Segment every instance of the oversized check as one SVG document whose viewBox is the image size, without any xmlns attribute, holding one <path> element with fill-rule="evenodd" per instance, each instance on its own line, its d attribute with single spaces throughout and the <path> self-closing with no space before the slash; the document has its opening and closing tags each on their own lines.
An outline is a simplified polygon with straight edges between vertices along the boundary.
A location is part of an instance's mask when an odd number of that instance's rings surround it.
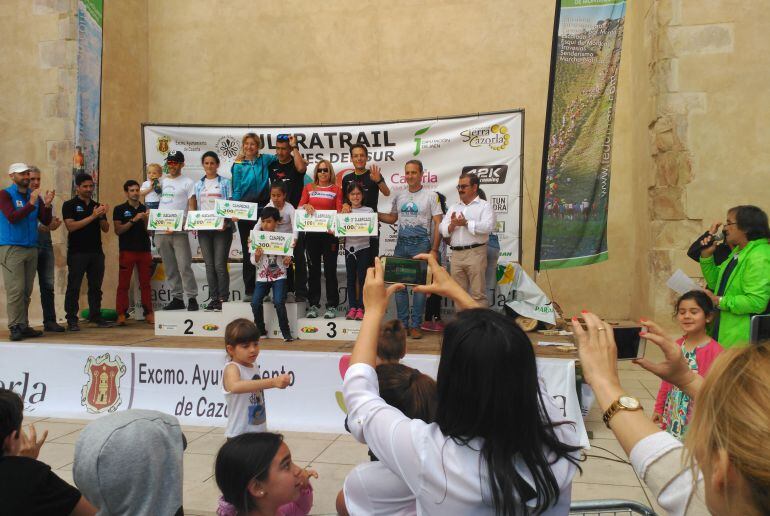
<svg viewBox="0 0 770 516">
<path fill-rule="evenodd" d="M 157 231 L 181 231 L 183 226 L 184 214 L 184 210 L 173 210 L 151 209 L 149 213 L 148 230 Z"/>
</svg>

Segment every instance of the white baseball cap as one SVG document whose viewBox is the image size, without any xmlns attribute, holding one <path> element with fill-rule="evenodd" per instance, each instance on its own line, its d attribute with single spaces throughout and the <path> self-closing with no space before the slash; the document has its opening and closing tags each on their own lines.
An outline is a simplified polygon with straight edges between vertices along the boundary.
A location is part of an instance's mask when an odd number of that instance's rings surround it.
<svg viewBox="0 0 770 516">
<path fill-rule="evenodd" d="M 30 168 L 27 164 L 23 163 L 14 163 L 10 165 L 8 172 L 9 175 L 17 173 L 25 172 L 30 170 Z"/>
</svg>

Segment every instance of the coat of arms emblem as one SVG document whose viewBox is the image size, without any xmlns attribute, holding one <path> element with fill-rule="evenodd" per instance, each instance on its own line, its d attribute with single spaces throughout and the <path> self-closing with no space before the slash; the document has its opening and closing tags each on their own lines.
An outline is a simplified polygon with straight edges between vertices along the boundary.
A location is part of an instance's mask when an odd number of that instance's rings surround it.
<svg viewBox="0 0 770 516">
<path fill-rule="evenodd" d="M 161 153 L 166 155 L 169 151 L 170 137 L 166 136 L 159 136 L 157 142 L 157 150 Z"/>
<path fill-rule="evenodd" d="M 91 413 L 114 412 L 121 405 L 120 388 L 120 380 L 126 371 L 126 366 L 117 354 L 112 361 L 108 352 L 98 357 L 89 356 L 84 371 L 89 379 L 82 389 L 81 396 L 81 404 Z"/>
</svg>

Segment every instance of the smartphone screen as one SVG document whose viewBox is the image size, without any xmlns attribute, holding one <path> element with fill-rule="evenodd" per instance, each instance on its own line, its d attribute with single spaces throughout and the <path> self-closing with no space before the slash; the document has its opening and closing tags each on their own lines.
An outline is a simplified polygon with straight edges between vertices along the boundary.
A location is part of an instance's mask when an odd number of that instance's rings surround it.
<svg viewBox="0 0 770 516">
<path fill-rule="evenodd" d="M 642 341 L 640 334 L 642 327 L 613 327 L 614 336 L 617 347 L 617 356 L 618 360 L 629 360 L 643 357 L 645 350 L 645 341 Z"/>
<path fill-rule="evenodd" d="M 401 283 L 413 285 L 425 285 L 427 281 L 427 274 L 428 266 L 426 261 L 406 258 L 400 258 L 390 256 L 385 257 L 384 280 L 387 283 Z"/>
</svg>

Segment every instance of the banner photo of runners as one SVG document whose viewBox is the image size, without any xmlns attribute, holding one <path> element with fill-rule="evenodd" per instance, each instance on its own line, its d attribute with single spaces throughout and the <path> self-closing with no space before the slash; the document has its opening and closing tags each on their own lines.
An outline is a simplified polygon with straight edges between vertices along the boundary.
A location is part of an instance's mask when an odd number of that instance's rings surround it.
<svg viewBox="0 0 770 516">
<path fill-rule="evenodd" d="M 94 200 L 98 200 L 99 137 L 100 131 L 102 40 L 103 0 L 78 0 L 78 21 L 77 86 L 76 101 L 75 144 L 73 159 L 73 193 L 74 191 L 74 179 L 77 174 L 83 172 L 91 174 L 95 182 Z"/>
<path fill-rule="evenodd" d="M 143 123 L 144 162 L 163 164 L 169 150 L 181 150 L 186 158 L 182 174 L 198 181 L 204 174 L 200 157 L 207 151 L 215 151 L 220 157 L 219 175 L 229 178 L 231 166 L 239 152 L 243 135 L 251 131 L 262 137 L 264 154 L 274 153 L 277 135 L 287 133 L 296 135 L 300 152 L 309 163 L 305 182 L 311 182 L 315 163 L 326 158 L 332 162 L 338 185 L 344 175 L 353 171 L 348 148 L 352 143 L 362 143 L 369 148 L 369 165 L 378 164 L 391 191 L 391 196 L 380 195 L 378 211 L 389 213 L 395 192 L 407 188 L 404 175 L 404 164 L 411 159 L 420 159 L 424 166 L 423 184 L 425 188 L 445 194 L 448 207 L 458 202 L 457 179 L 462 172 L 476 174 L 496 214 L 497 223 L 496 232 L 501 244 L 500 264 L 521 260 L 521 192 L 523 111 L 506 112 L 395 122 L 305 126 L 202 126 Z M 397 226 L 379 223 L 380 253 L 384 255 L 392 254 L 396 244 Z M 238 236 L 234 235 L 230 256 L 232 273 L 241 259 L 241 250 Z M 200 257 L 199 246 L 191 231 L 189 235 L 193 257 Z M 338 274 L 345 275 L 344 255 L 340 254 Z M 163 277 L 156 272 L 154 288 Z"/>
<path fill-rule="evenodd" d="M 607 237 L 607 221 L 615 105 L 626 5 L 625 0 L 562 0 L 557 8 L 545 135 L 535 266 L 536 270 L 565 268 L 602 262 L 608 258 Z"/>
</svg>

